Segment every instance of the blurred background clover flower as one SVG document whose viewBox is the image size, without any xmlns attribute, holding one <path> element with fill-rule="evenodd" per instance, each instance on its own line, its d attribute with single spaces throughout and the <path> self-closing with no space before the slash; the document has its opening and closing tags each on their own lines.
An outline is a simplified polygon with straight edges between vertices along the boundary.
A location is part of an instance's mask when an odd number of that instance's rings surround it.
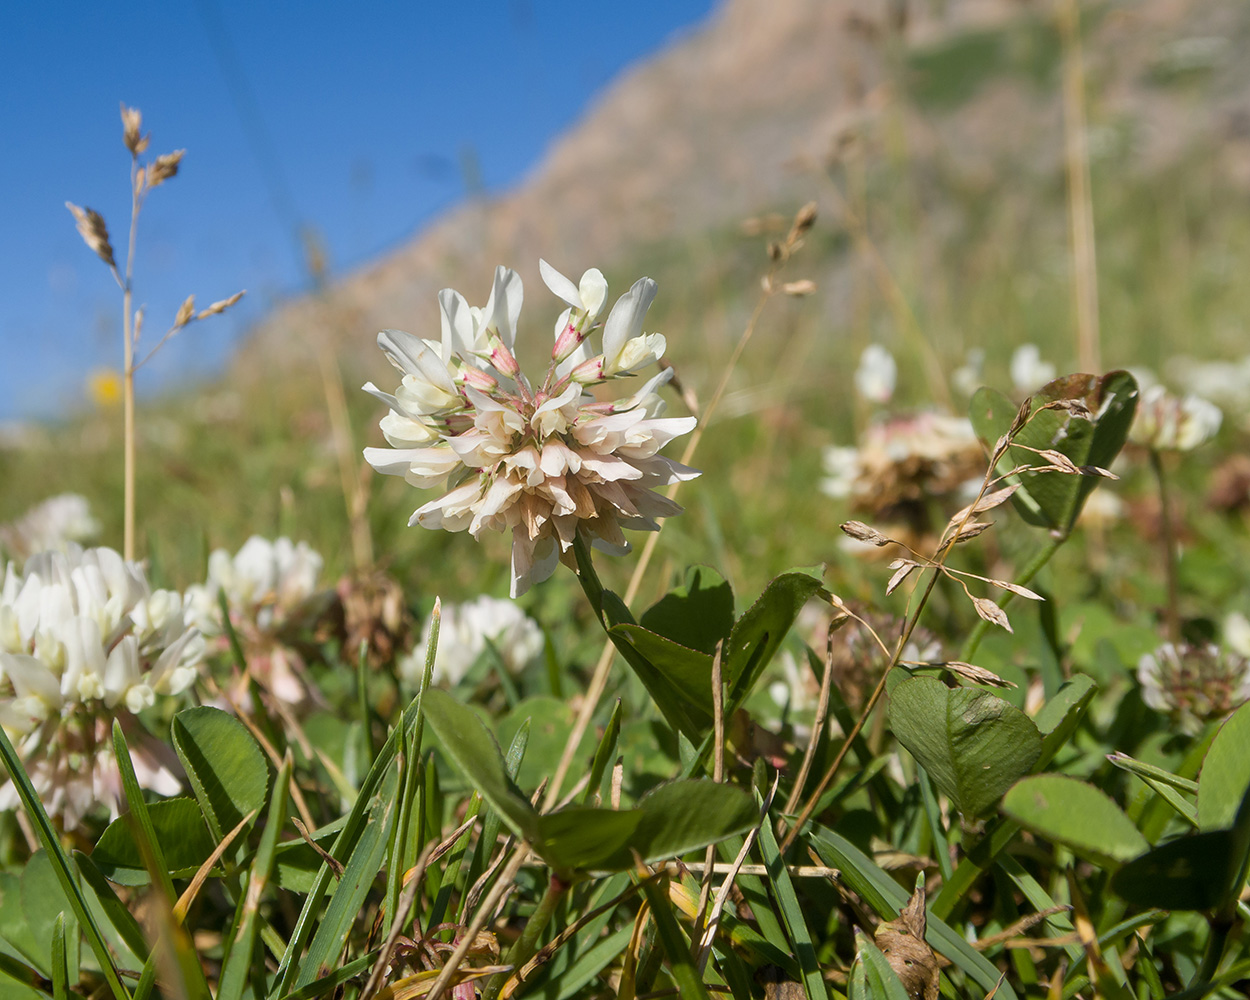
<svg viewBox="0 0 1250 1000">
<path fill-rule="evenodd" d="M 1160 383 L 1143 388 L 1129 437 L 1136 443 L 1156 451 L 1191 451 L 1214 437 L 1222 424 L 1222 412 L 1216 405 L 1194 394 L 1188 394 L 1182 397 L 1171 393 Z"/>
<path fill-rule="evenodd" d="M 1146 705 L 1171 717 L 1184 734 L 1197 735 L 1206 721 L 1222 718 L 1250 699 L 1250 661 L 1240 651 L 1214 644 L 1166 643 L 1139 659 L 1137 675 Z"/>
<path fill-rule="evenodd" d="M 178 792 L 177 767 L 167 746 L 148 736 L 136 716 L 186 691 L 195 681 L 206 643 L 190 622 L 182 595 L 170 590 L 151 590 L 142 567 L 107 548 L 83 549 L 69 542 L 63 552 L 42 552 L 27 560 L 22 573 L 9 563 L 0 592 L 0 722 L 12 738 L 34 786 L 51 815 L 58 817 L 64 830 L 73 830 L 99 805 L 116 818 L 121 800 L 121 780 L 112 748 L 111 723 L 117 718 L 126 729 L 139 784 L 164 796 Z M 19 802 L 14 786 L 7 782 L 0 790 L 0 808 L 11 809 Z"/>
<path fill-rule="evenodd" d="M 483 595 L 461 604 L 444 603 L 441 607 L 441 622 L 432 675 L 432 683 L 454 685 L 463 679 L 482 656 L 490 650 L 509 673 L 517 674 L 542 653 L 545 640 L 540 626 L 512 601 Z M 420 684 L 430 643 L 432 621 L 427 620 L 419 642 L 411 654 L 401 659 L 398 665 L 398 675 L 415 688 Z"/>
<path fill-rule="evenodd" d="M 246 704 L 248 675 L 279 702 L 298 707 L 308 701 L 313 690 L 307 682 L 305 657 L 300 647 L 300 633 L 315 621 L 332 594 L 318 585 L 324 561 L 306 542 L 294 543 L 284 536 L 273 541 L 253 535 L 235 555 L 219 548 L 209 556 L 207 582 L 187 589 L 187 599 L 196 616 L 196 623 L 209 640 L 211 653 L 224 653 L 228 647 L 218 594 L 224 593 L 231 624 L 241 644 L 247 663 L 247 676 L 235 677 L 234 694 L 239 704 Z"/>
<path fill-rule="evenodd" d="M 602 326 L 601 353 L 592 353 L 589 339 L 607 297 L 607 284 L 598 270 L 588 270 L 577 285 L 543 261 L 539 263 L 547 286 L 568 305 L 557 321 L 547 372 L 536 388 L 521 370 L 513 351 L 524 290 L 518 274 L 499 266 L 485 307 L 470 307 L 460 294 L 447 288 L 439 294 L 442 339 L 436 342 L 391 329 L 379 334 L 378 344 L 403 377 L 393 396 L 368 383 L 364 388 L 390 407 L 380 426 L 391 448 L 365 448 L 365 459 L 380 473 L 401 476 L 420 489 L 445 488 L 444 494 L 418 508 L 408 523 L 480 535 L 485 530 L 512 533 L 512 598 L 551 576 L 558 562 L 573 563 L 572 547 L 579 533 L 598 549 L 619 555 L 630 549 L 621 529 L 658 531 L 658 519 L 679 513 L 682 507 L 652 490 L 697 476 L 697 471 L 657 454 L 666 443 L 694 429 L 695 417 L 662 418 L 665 405 L 656 391 L 672 378 L 672 369 L 663 369 L 630 396 L 601 403 L 588 387 L 624 378 L 661 359 L 667 344 L 663 335 L 643 332 L 643 322 L 657 289 L 653 279 L 640 278 L 613 306 Z"/>
<path fill-rule="evenodd" d="M 92 516 L 87 498 L 75 493 L 64 493 L 49 498 L 31 508 L 12 522 L 0 526 L 0 553 L 19 561 L 23 561 L 36 553 L 46 551 L 64 551 L 70 543 L 84 543 L 96 537 L 101 529 L 98 521 Z"/>
</svg>

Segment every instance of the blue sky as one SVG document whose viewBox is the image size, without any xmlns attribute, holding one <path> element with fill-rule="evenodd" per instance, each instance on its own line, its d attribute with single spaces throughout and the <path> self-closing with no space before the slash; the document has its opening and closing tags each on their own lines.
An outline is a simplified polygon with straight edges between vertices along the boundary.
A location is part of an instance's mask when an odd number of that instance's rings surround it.
<svg viewBox="0 0 1250 1000">
<path fill-rule="evenodd" d="M 128 165 L 118 110 L 121 100 L 141 110 L 153 153 L 187 149 L 180 175 L 151 194 L 140 218 L 135 301 L 147 305 L 146 345 L 158 339 L 188 293 L 202 306 L 244 287 L 249 295 L 233 314 L 187 328 L 140 376 L 140 390 L 217 369 L 239 336 L 273 303 L 306 287 L 292 231 L 302 225 L 316 230 L 327 249 L 332 273 L 343 273 L 401 244 L 479 183 L 489 193 L 503 192 L 521 180 L 553 141 L 625 67 L 708 18 L 714 0 L 644 0 L 615 4 L 504 0 L 476 3 L 247 3 L 236 0 L 151 0 L 127 4 L 7 4 L 0 14 L 0 207 L 0 346 L 0 420 L 60 414 L 82 408 L 85 374 L 101 366 L 120 366 L 120 294 L 103 264 L 81 243 L 64 201 L 92 207 L 104 215 L 120 258 L 129 222 Z"/>
</svg>

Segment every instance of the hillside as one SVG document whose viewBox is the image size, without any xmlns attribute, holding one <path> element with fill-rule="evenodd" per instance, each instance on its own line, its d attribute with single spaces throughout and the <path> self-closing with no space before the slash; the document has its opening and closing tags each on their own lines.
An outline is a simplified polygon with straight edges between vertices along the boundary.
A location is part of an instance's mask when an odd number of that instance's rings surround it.
<svg viewBox="0 0 1250 1000">
<path fill-rule="evenodd" d="M 537 289 L 537 257 L 542 254 L 572 273 L 629 255 L 629 248 L 690 238 L 768 209 L 788 210 L 813 197 L 832 215 L 823 173 L 838 158 L 857 157 L 869 172 L 905 156 L 938 223 L 952 187 L 1018 178 L 1052 185 L 1059 175 L 1063 145 L 1059 37 L 1045 4 L 1023 0 L 956 0 L 943 4 L 879 3 L 862 0 L 728 0 L 705 27 L 626 73 L 552 149 L 528 179 L 505 197 L 456 209 L 395 253 L 334 284 L 328 299 L 300 299 L 275 312 L 243 348 L 236 371 L 253 371 L 258 359 L 289 357 L 288 346 L 323 335 L 355 355 L 384 326 L 424 329 L 435 320 L 434 292 L 449 284 L 480 298 L 495 262 L 508 262 Z M 1158 173 L 1196 148 L 1219 147 L 1231 177 L 1250 183 L 1250 68 L 1233 56 L 1250 39 L 1250 8 L 1211 0 L 1140 0 L 1085 7 L 1085 42 L 1092 155 L 1115 157 L 1133 173 Z M 846 302 L 826 302 L 835 314 L 846 312 Z M 938 171 L 948 175 L 934 191 Z"/>
</svg>

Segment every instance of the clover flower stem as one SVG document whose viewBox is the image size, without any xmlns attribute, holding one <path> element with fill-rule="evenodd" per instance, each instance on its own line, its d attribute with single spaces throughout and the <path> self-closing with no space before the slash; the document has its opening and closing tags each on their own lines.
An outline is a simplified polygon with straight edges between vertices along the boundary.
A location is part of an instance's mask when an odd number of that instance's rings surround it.
<svg viewBox="0 0 1250 1000">
<path fill-rule="evenodd" d="M 615 648 L 610 638 L 605 644 L 577 718 L 545 796 L 543 808 L 550 808 L 558 800 L 560 790 L 573 758 L 606 686 Z M 707 406 L 698 414 L 700 421 L 692 433 L 680 460 L 682 464 L 689 465 L 701 439 L 704 428 L 721 399 L 767 304 L 776 293 L 773 279 L 782 265 L 775 261 L 768 271 L 759 298 Z M 627 608 L 636 597 L 660 536 L 657 531 L 648 536 L 630 579 L 623 599 Z M 675 482 L 665 494 L 673 500 L 681 485 Z"/>
<path fill-rule="evenodd" d="M 1158 449 L 1150 448 L 1149 453 L 1151 467 L 1158 485 L 1160 504 L 1160 541 L 1164 551 L 1164 561 L 1167 589 L 1167 602 L 1165 613 L 1169 638 L 1174 643 L 1180 643 L 1182 639 L 1179 611 L 1179 587 L 1175 543 L 1170 508 L 1170 499 L 1162 457 Z"/>
<path fill-rule="evenodd" d="M 1209 983 L 1214 976 L 1224 953 L 1234 922 L 1230 919 L 1223 919 L 1218 915 L 1209 921 L 1210 933 L 1202 961 L 1189 986 L 1189 990 L 1194 990 Z"/>
</svg>

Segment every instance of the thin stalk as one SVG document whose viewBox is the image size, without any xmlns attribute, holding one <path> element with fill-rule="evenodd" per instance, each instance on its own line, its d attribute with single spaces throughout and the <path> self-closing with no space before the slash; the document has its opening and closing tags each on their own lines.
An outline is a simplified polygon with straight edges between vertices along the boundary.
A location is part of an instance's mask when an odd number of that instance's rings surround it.
<svg viewBox="0 0 1250 1000">
<path fill-rule="evenodd" d="M 462 935 L 458 944 L 435 980 L 428 994 L 428 1000 L 438 1000 L 443 995 L 459 967 L 475 943 L 478 934 L 488 921 L 497 903 L 502 899 L 529 853 L 529 844 L 523 842 L 515 848 L 513 855 L 478 908 L 472 921 Z"/>
<path fill-rule="evenodd" d="M 1065 140 L 1065 165 L 1068 183 L 1068 203 L 1078 341 L 1078 356 L 1082 371 L 1096 373 L 1101 371 L 1097 265 L 1086 123 L 1084 107 L 1085 81 L 1080 30 L 1080 15 L 1077 0 L 1062 0 L 1059 15 L 1059 25 L 1063 43 L 1063 97 Z"/>
<path fill-rule="evenodd" d="M 523 931 L 510 950 L 504 961 L 513 968 L 509 973 L 499 973 L 490 980 L 483 991 L 483 1000 L 496 1000 L 508 979 L 525 966 L 538 950 L 538 942 L 556 909 L 567 895 L 573 884 L 572 880 L 567 881 L 556 873 L 552 871 L 545 891 L 535 910 L 525 924 Z"/>
<path fill-rule="evenodd" d="M 132 208 L 126 267 L 124 279 L 119 281 L 123 292 L 123 408 L 124 430 L 123 444 L 124 480 L 123 557 L 130 562 L 135 558 L 135 437 L 134 358 L 135 336 L 133 311 L 133 274 L 137 237 L 137 224 L 142 202 L 137 176 L 137 157 L 132 154 L 131 176 Z"/>
<path fill-rule="evenodd" d="M 1210 934 L 1202 961 L 1188 988 L 1193 989 L 1209 982 L 1215 975 L 1225 950 L 1229 937 L 1234 925 L 1232 921 L 1212 920 L 1210 927 Z"/>
<path fill-rule="evenodd" d="M 1068 535 L 1052 536 L 1049 541 L 1034 556 L 1014 582 L 1019 585 L 1027 585 L 1050 560 L 1069 536 Z M 959 659 L 969 661 L 976 651 L 980 643 L 991 625 L 986 619 L 979 619 L 961 651 Z M 1005 608 L 1015 596 L 1011 591 L 1003 591 L 996 604 L 1001 608 Z"/>
<path fill-rule="evenodd" d="M 1149 453 L 1150 463 L 1157 483 L 1160 502 L 1160 534 L 1164 555 L 1167 590 L 1167 602 L 1165 613 L 1169 636 L 1172 642 L 1179 644 L 1182 637 L 1179 609 L 1179 586 L 1175 537 L 1172 523 L 1169 491 L 1162 457 L 1158 449 L 1150 448 Z"/>
</svg>

